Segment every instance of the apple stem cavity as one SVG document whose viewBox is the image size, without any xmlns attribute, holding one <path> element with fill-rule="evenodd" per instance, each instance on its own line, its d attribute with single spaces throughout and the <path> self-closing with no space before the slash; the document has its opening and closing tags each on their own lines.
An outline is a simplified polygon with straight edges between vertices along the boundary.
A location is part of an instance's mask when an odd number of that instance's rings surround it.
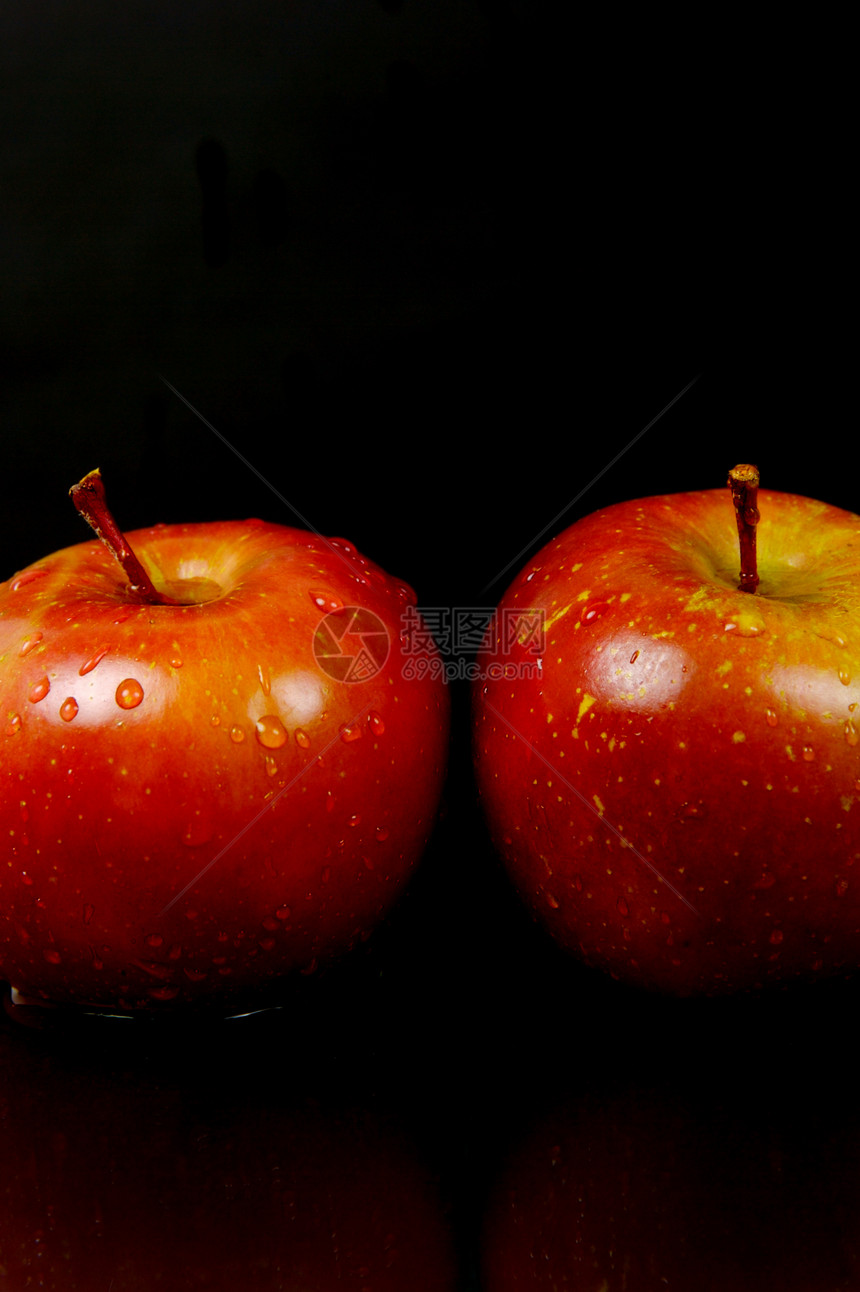
<svg viewBox="0 0 860 1292">
<path fill-rule="evenodd" d="M 757 501 L 760 475 L 757 467 L 747 464 L 739 464 L 730 471 L 728 481 L 736 514 L 740 554 L 740 571 L 738 591 L 754 594 L 759 583 L 756 548 L 757 527 L 760 517 Z"/>
<path fill-rule="evenodd" d="M 157 589 L 116 523 L 108 507 L 100 470 L 96 468 L 70 489 L 69 493 L 76 508 L 121 567 L 129 580 L 129 590 L 149 604 L 178 605 L 177 601 Z"/>
</svg>

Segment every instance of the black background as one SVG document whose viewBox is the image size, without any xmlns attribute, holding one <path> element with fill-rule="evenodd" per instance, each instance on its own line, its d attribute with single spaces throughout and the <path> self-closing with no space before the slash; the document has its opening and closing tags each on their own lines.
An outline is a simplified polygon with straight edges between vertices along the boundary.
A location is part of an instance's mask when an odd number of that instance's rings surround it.
<svg viewBox="0 0 860 1292">
<path fill-rule="evenodd" d="M 342 537 L 415 587 L 421 606 L 490 606 L 519 565 L 556 531 L 605 503 L 657 492 L 721 486 L 735 461 L 757 461 L 765 485 L 856 508 L 849 360 L 838 327 L 842 301 L 839 76 L 820 76 L 829 50 L 775 48 L 773 34 L 681 28 L 643 18 L 606 30 L 549 4 L 473 0 L 199 5 L 182 3 L 31 5 L 4 19 L 0 332 L 1 576 L 87 536 L 66 495 L 70 484 L 99 465 L 122 527 L 256 515 Z M 261 1054 L 277 1054 L 301 1087 L 394 1106 L 441 1179 L 462 1264 L 462 1288 L 476 1288 L 480 1223 L 486 1193 L 516 1133 L 556 1099 L 607 1080 L 674 1079 L 701 1103 L 729 1101 L 741 1168 L 747 1118 L 770 1117 L 788 1137 L 797 1108 L 831 1104 L 847 1073 L 842 1047 L 857 1010 L 851 985 L 736 1002 L 670 1002 L 641 997 L 562 958 L 520 909 L 485 838 L 470 779 L 467 686 L 455 682 L 451 769 L 443 817 L 419 875 L 387 926 L 351 961 L 297 985 L 245 1046 L 208 1039 L 225 1103 L 240 1105 Z M 189 1083 L 201 1073 L 182 1043 L 123 1037 L 124 1060 Z M 85 1031 L 58 1044 L 58 1066 L 92 1052 L 110 1064 L 112 1039 Z M 820 1164 L 813 1160 L 808 1195 L 817 1197 Z"/>
</svg>

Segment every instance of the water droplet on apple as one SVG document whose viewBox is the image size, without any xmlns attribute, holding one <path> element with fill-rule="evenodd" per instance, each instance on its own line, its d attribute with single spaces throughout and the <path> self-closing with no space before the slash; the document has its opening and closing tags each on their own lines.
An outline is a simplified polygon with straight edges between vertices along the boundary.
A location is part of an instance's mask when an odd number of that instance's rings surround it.
<svg viewBox="0 0 860 1292">
<path fill-rule="evenodd" d="M 287 906 L 282 906 L 276 910 L 275 915 L 277 919 L 282 922 L 288 920 L 291 914 L 291 909 Z"/>
<path fill-rule="evenodd" d="M 380 826 L 375 829 L 375 837 L 379 842 L 383 842 L 389 838 L 389 831 L 386 827 Z"/>
<path fill-rule="evenodd" d="M 368 718 L 368 722 L 374 734 L 378 736 L 382 735 L 385 730 L 385 725 L 383 720 L 377 711 L 371 711 Z"/>
<path fill-rule="evenodd" d="M 325 591 L 313 589 L 309 591 L 309 595 L 313 603 L 322 611 L 326 613 L 331 613 L 342 609 L 344 605 L 343 601 L 332 593 Z"/>
<path fill-rule="evenodd" d="M 341 724 L 339 731 L 341 740 L 346 743 L 350 743 L 361 738 L 362 734 L 361 726 L 357 722 Z"/>
<path fill-rule="evenodd" d="M 66 722 L 71 722 L 76 716 L 79 710 L 79 707 L 74 697 L 68 697 L 62 705 L 59 711 L 61 719 Z"/>
<path fill-rule="evenodd" d="M 560 904 L 553 894 L 546 892 L 546 900 L 551 909 L 555 910 L 559 909 Z"/>
<path fill-rule="evenodd" d="M 265 916 L 261 922 L 263 928 L 271 932 L 280 928 L 280 923 L 274 916 Z"/>
<path fill-rule="evenodd" d="M 302 748 L 306 749 L 310 747 L 311 743 L 310 737 L 307 734 L 302 728 L 297 728 L 294 733 L 294 737 L 297 744 Z"/>
<path fill-rule="evenodd" d="M 10 718 L 5 730 L 7 736 L 14 736 L 20 731 L 22 724 L 21 716 L 15 712 Z"/>
<path fill-rule="evenodd" d="M 581 612 L 579 621 L 582 625 L 587 626 L 592 624 L 608 611 L 609 607 L 608 603 L 601 601 L 595 601 L 585 606 Z"/>
<path fill-rule="evenodd" d="M 33 886 L 34 880 L 25 871 L 21 875 L 21 879 L 23 883 L 27 886 Z"/>
<path fill-rule="evenodd" d="M 163 943 L 163 937 L 159 934 L 155 933 L 151 933 L 144 938 L 145 943 L 149 946 L 155 948 L 160 947 Z"/>
<path fill-rule="evenodd" d="M 25 639 L 20 648 L 20 655 L 23 657 L 30 653 L 43 639 L 43 633 L 38 631 Z"/>
<path fill-rule="evenodd" d="M 778 724 L 778 716 L 775 710 L 769 707 L 766 711 L 766 718 L 767 724 L 771 727 L 776 727 Z"/>
<path fill-rule="evenodd" d="M 637 648 L 632 654 L 630 658 L 629 663 L 631 664 L 635 663 L 639 656 L 640 652 Z"/>
<path fill-rule="evenodd" d="M 207 976 L 207 971 L 201 969 L 191 968 L 186 966 L 183 970 L 188 979 L 192 982 L 201 982 L 205 980 Z"/>
<path fill-rule="evenodd" d="M 264 665 L 258 663 L 257 670 L 258 678 L 264 695 L 269 695 L 271 691 L 271 679 L 269 671 Z"/>
<path fill-rule="evenodd" d="M 53 965 L 58 965 L 62 962 L 62 958 L 59 952 L 52 948 L 48 948 L 43 951 L 43 956 L 46 961 L 47 962 Z"/>
<path fill-rule="evenodd" d="M 401 581 L 397 587 L 397 591 L 398 599 L 404 604 L 417 605 L 417 595 L 411 586 Z"/>
<path fill-rule="evenodd" d="M 267 777 L 274 778 L 278 772 L 278 766 L 276 761 L 271 754 L 267 754 L 265 758 L 265 769 Z M 266 796 L 271 798 L 271 795 Z"/>
<path fill-rule="evenodd" d="M 198 811 L 184 829 L 181 837 L 184 845 L 191 847 L 197 847 L 203 845 L 212 838 L 213 828 L 209 819 Z"/>
<path fill-rule="evenodd" d="M 79 675 L 84 676 L 95 668 L 107 654 L 107 647 L 98 650 L 83 663 L 79 669 Z"/>
<path fill-rule="evenodd" d="M 740 637 L 747 638 L 759 636 L 767 631 L 763 620 L 757 612 L 741 611 L 733 619 L 724 625 L 725 633 L 733 633 Z"/>
<path fill-rule="evenodd" d="M 355 813 L 350 816 L 347 823 L 349 827 L 355 827 L 359 825 L 361 821 L 361 817 L 359 813 Z"/>
<path fill-rule="evenodd" d="M 210 725 L 214 727 L 220 726 L 221 720 L 219 715 L 213 714 L 210 718 Z"/>
<path fill-rule="evenodd" d="M 777 945 L 781 944 L 784 938 L 783 930 L 778 929 L 773 929 L 769 936 L 769 940 L 772 945 Z"/>
<path fill-rule="evenodd" d="M 85 925 L 89 925 L 93 918 L 95 911 L 94 905 L 88 903 L 83 906 L 83 921 Z"/>
<path fill-rule="evenodd" d="M 838 671 L 838 675 L 840 683 L 845 686 L 850 685 L 851 680 L 851 676 L 848 670 L 844 668 L 840 668 Z"/>
<path fill-rule="evenodd" d="M 844 736 L 847 744 L 853 747 L 857 745 L 860 738 L 852 720 L 849 719 L 844 722 Z"/>
<path fill-rule="evenodd" d="M 245 737 L 244 732 L 238 725 L 231 726 L 230 734 L 230 738 L 233 743 L 242 743 Z"/>
<path fill-rule="evenodd" d="M 182 659 L 178 656 L 174 655 L 170 660 L 170 664 L 172 668 L 178 669 L 182 667 L 183 663 Z"/>
<path fill-rule="evenodd" d="M 802 749 L 802 757 L 804 761 L 810 762 L 814 760 L 815 756 L 815 752 L 813 746 L 805 745 Z"/>
<path fill-rule="evenodd" d="M 144 692 L 140 683 L 136 679 L 130 678 L 121 682 L 116 690 L 115 698 L 118 706 L 125 710 L 130 710 L 140 705 L 144 697 Z"/>
<path fill-rule="evenodd" d="M 18 575 L 10 584 L 10 591 L 18 591 L 23 587 L 42 577 L 48 573 L 47 569 L 42 567 L 38 567 L 33 569 L 27 570 Z"/>
<path fill-rule="evenodd" d="M 179 994 L 180 988 L 176 986 L 163 986 L 148 989 L 148 995 L 155 1000 L 164 1001 L 168 1001 L 173 999 Z"/>
<path fill-rule="evenodd" d="M 37 703 L 43 699 L 50 691 L 50 680 L 45 676 L 32 686 L 28 698 L 31 703 Z"/>
<path fill-rule="evenodd" d="M 625 916 L 629 915 L 629 907 L 627 901 L 622 895 L 617 899 L 616 908 L 620 915 Z"/>
<path fill-rule="evenodd" d="M 287 733 L 280 719 L 273 715 L 264 715 L 255 724 L 256 737 L 260 745 L 267 749 L 279 749 L 287 742 Z"/>
</svg>

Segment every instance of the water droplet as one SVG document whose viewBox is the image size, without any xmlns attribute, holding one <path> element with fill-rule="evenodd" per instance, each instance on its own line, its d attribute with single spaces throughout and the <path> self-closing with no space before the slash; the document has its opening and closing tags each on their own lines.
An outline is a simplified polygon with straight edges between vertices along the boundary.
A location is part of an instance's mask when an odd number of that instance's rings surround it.
<svg viewBox="0 0 860 1292">
<path fill-rule="evenodd" d="M 255 727 L 257 740 L 265 749 L 279 749 L 286 743 L 287 733 L 280 719 L 273 715 L 265 715 L 256 722 Z"/>
<path fill-rule="evenodd" d="M 397 585 L 397 594 L 400 601 L 405 604 L 417 605 L 417 595 L 411 586 L 402 582 Z"/>
<path fill-rule="evenodd" d="M 209 819 L 201 815 L 199 810 L 186 826 L 181 836 L 183 844 L 190 847 L 198 847 L 210 840 L 213 833 L 213 828 Z"/>
<path fill-rule="evenodd" d="M 182 946 L 179 944 L 172 944 L 168 952 L 168 959 L 175 961 L 182 957 Z"/>
<path fill-rule="evenodd" d="M 31 689 L 28 698 L 31 703 L 36 703 L 42 700 L 49 693 L 50 687 L 49 679 L 45 676 L 36 683 Z"/>
<path fill-rule="evenodd" d="M 639 656 L 640 652 L 637 648 L 632 654 L 630 658 L 629 663 L 631 664 L 635 663 Z"/>
<path fill-rule="evenodd" d="M 812 746 L 807 745 L 802 747 L 802 757 L 804 761 L 810 762 L 814 760 L 816 754 Z"/>
<path fill-rule="evenodd" d="M 71 722 L 76 716 L 79 710 L 78 702 L 72 697 L 68 697 L 61 706 L 59 713 L 62 720 L 66 722 Z"/>
<path fill-rule="evenodd" d="M 629 907 L 627 901 L 622 895 L 617 899 L 616 908 L 620 915 L 625 916 L 629 915 Z"/>
<path fill-rule="evenodd" d="M 778 717 L 776 711 L 769 707 L 766 711 L 766 721 L 769 726 L 774 727 L 778 725 Z"/>
<path fill-rule="evenodd" d="M 277 909 L 275 913 L 277 919 L 282 922 L 287 920 L 290 918 L 291 910 L 288 906 L 284 906 Z"/>
<path fill-rule="evenodd" d="M 851 680 L 851 676 L 848 670 L 844 668 L 840 668 L 838 671 L 838 675 L 840 683 L 845 686 L 850 685 Z"/>
<path fill-rule="evenodd" d="M 349 827 L 355 827 L 359 825 L 361 821 L 361 816 L 357 813 L 350 816 L 347 823 Z"/>
<path fill-rule="evenodd" d="M 175 998 L 179 994 L 180 988 L 176 986 L 163 986 L 148 989 L 148 995 L 155 1000 L 164 1001 L 168 1001 Z"/>
<path fill-rule="evenodd" d="M 763 619 L 756 612 L 742 611 L 732 620 L 726 623 L 723 630 L 728 633 L 734 633 L 740 637 L 749 638 L 761 635 L 767 631 Z"/>
<path fill-rule="evenodd" d="M 18 591 L 23 587 L 46 575 L 48 570 L 42 567 L 37 567 L 23 572 L 16 577 L 10 585 L 10 591 Z"/>
<path fill-rule="evenodd" d="M 344 604 L 342 600 L 329 592 L 318 590 L 310 590 L 309 593 L 311 599 L 318 608 L 326 613 L 330 613 L 343 609 Z"/>
<path fill-rule="evenodd" d="M 22 724 L 21 716 L 15 712 L 10 718 L 5 730 L 7 736 L 14 736 L 20 731 Z"/>
<path fill-rule="evenodd" d="M 265 758 L 265 770 L 268 777 L 272 778 L 276 776 L 278 772 L 278 766 L 276 761 L 271 754 L 267 754 Z"/>
<path fill-rule="evenodd" d="M 129 710 L 139 706 L 144 697 L 144 692 L 140 683 L 135 679 L 129 678 L 121 682 L 117 688 L 115 696 L 117 705 L 124 710 Z"/>
<path fill-rule="evenodd" d="M 362 728 L 357 722 L 342 724 L 340 727 L 340 736 L 343 741 L 347 743 L 353 742 L 361 737 L 362 733 Z"/>
<path fill-rule="evenodd" d="M 385 725 L 383 720 L 377 711 L 371 711 L 368 718 L 368 722 L 374 734 L 378 736 L 382 735 L 385 730 Z"/>
<path fill-rule="evenodd" d="M 271 691 L 271 679 L 269 671 L 264 665 L 258 663 L 257 672 L 262 691 L 265 695 L 269 695 Z"/>
<path fill-rule="evenodd" d="M 269 931 L 276 931 L 280 926 L 279 920 L 272 916 L 265 916 L 261 922 L 263 928 Z"/>
<path fill-rule="evenodd" d="M 172 668 L 178 669 L 183 666 L 183 662 L 180 657 L 175 655 L 170 660 L 170 664 Z"/>
<path fill-rule="evenodd" d="M 237 725 L 231 726 L 230 735 L 230 739 L 235 743 L 243 743 L 245 736 L 243 730 Z"/>
<path fill-rule="evenodd" d="M 327 813 L 331 813 L 334 810 L 335 802 L 333 791 L 329 790 L 326 793 L 325 809 Z"/>
<path fill-rule="evenodd" d="M 35 880 L 24 871 L 21 876 L 22 882 L 27 886 L 32 886 Z"/>
<path fill-rule="evenodd" d="M 379 842 L 383 842 L 389 838 L 389 831 L 386 827 L 380 826 L 375 829 L 375 837 Z"/>
<path fill-rule="evenodd" d="M 154 948 L 160 947 L 163 943 L 163 937 L 155 932 L 146 936 L 144 940 L 147 945 Z"/>
<path fill-rule="evenodd" d="M 92 904 L 88 903 L 83 906 L 83 912 L 82 910 L 84 924 L 89 925 L 91 922 L 95 912 L 95 908 Z"/>
<path fill-rule="evenodd" d="M 205 980 L 207 976 L 207 971 L 199 969 L 191 968 L 186 966 L 183 970 L 188 979 L 192 982 L 200 982 Z"/>
<path fill-rule="evenodd" d="M 30 653 L 43 639 L 43 633 L 40 631 L 39 631 L 26 638 L 22 644 L 19 652 L 22 657 Z"/>
<path fill-rule="evenodd" d="M 59 952 L 52 948 L 44 949 L 43 956 L 48 963 L 55 965 L 62 963 L 62 958 Z"/>
<path fill-rule="evenodd" d="M 584 625 L 591 625 L 604 614 L 608 611 L 609 607 L 608 603 L 600 601 L 596 601 L 585 606 L 581 612 L 579 622 Z"/>
<path fill-rule="evenodd" d="M 558 909 L 560 904 L 553 894 L 547 892 L 546 897 L 547 902 L 551 909 L 555 910 Z"/>
<path fill-rule="evenodd" d="M 766 889 L 771 887 L 775 882 L 775 876 L 771 873 L 767 872 L 763 872 L 761 876 L 753 884 L 753 888 L 758 889 Z"/>
<path fill-rule="evenodd" d="M 849 719 L 844 722 L 844 736 L 847 744 L 853 747 L 857 745 L 860 740 L 860 736 L 857 731 L 852 720 Z"/>
<path fill-rule="evenodd" d="M 302 748 L 308 749 L 311 744 L 310 738 L 304 730 L 300 728 L 297 728 L 294 733 L 294 737 L 297 744 Z"/>
<path fill-rule="evenodd" d="M 778 929 L 774 929 L 769 936 L 770 943 L 774 945 L 778 945 L 783 941 L 784 935 L 782 930 Z"/>
<path fill-rule="evenodd" d="M 79 675 L 84 676 L 95 668 L 107 654 L 107 647 L 98 650 L 83 663 L 79 669 Z"/>
</svg>

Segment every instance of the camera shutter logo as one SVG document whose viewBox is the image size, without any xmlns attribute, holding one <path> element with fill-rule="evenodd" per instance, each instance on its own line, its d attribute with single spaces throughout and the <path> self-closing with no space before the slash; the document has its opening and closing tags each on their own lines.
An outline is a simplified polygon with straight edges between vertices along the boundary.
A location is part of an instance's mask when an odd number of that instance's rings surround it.
<svg viewBox="0 0 860 1292">
<path fill-rule="evenodd" d="M 313 644 L 314 655 L 319 666 L 328 675 L 338 681 L 352 683 L 368 681 L 380 671 L 386 662 L 390 647 L 390 638 L 384 623 L 371 611 L 360 607 L 348 606 L 329 612 L 316 627 Z"/>
</svg>

